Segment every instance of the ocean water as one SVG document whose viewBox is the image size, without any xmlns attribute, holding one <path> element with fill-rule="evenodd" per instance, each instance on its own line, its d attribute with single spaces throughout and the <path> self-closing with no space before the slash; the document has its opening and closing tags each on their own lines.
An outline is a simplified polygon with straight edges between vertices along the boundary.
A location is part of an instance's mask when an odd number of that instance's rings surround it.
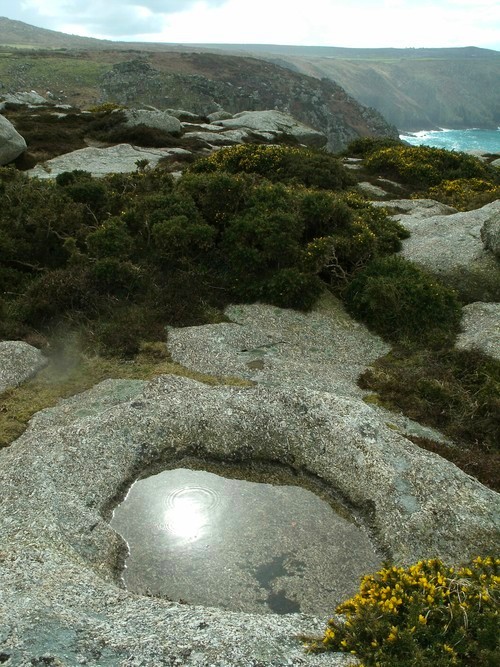
<svg viewBox="0 0 500 667">
<path fill-rule="evenodd" d="M 495 130 L 489 130 L 472 128 L 463 130 L 444 129 L 436 130 L 424 130 L 414 133 L 404 133 L 400 134 L 400 138 L 412 145 L 424 145 L 458 151 L 468 152 L 471 151 L 478 151 L 490 153 L 500 153 L 500 127 Z"/>
</svg>

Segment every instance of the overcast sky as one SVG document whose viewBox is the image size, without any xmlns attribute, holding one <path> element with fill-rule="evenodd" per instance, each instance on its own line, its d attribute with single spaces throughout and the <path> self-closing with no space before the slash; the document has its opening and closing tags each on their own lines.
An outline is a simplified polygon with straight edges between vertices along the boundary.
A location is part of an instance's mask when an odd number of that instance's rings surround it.
<svg viewBox="0 0 500 667">
<path fill-rule="evenodd" d="M 115 40 L 181 43 L 235 43 L 288 44 L 357 47 L 425 47 L 476 46 L 500 50 L 500 0 L 306 0 L 160 0 L 0 0 L 0 16 L 23 21 L 37 26 L 74 34 Z"/>
</svg>

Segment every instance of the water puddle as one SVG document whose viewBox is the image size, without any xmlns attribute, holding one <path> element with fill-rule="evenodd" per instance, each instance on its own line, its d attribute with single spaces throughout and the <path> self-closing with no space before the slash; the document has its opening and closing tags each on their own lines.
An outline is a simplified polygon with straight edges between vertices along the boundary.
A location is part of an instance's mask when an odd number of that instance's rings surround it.
<svg viewBox="0 0 500 667">
<path fill-rule="evenodd" d="M 269 484 L 222 477 L 211 472 L 181 468 L 167 471 L 135 481 L 123 502 L 114 510 L 111 526 L 128 542 L 130 552 L 123 574 L 126 587 L 133 592 L 162 596 L 173 600 L 239 611 L 282 614 L 300 612 L 324 616 L 331 614 L 338 603 L 355 593 L 362 575 L 379 567 L 381 562 L 366 532 L 350 519 L 334 510 L 331 505 L 307 489 L 298 486 Z"/>
</svg>

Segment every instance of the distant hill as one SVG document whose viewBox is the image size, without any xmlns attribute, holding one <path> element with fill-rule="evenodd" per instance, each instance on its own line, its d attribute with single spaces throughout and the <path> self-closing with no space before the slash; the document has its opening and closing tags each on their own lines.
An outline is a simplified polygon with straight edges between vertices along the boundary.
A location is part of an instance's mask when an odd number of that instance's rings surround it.
<svg viewBox="0 0 500 667">
<path fill-rule="evenodd" d="M 5 46 L 0 62 L 0 91 L 10 92 L 34 90 L 43 95 L 49 92 L 52 99 L 71 104 L 80 108 L 109 101 L 131 107 L 149 105 L 160 109 L 173 108 L 190 110 L 203 116 L 222 108 L 231 113 L 247 110 L 277 109 L 289 113 L 306 124 L 326 134 L 330 151 L 341 151 L 352 140 L 361 136 L 397 136 L 397 131 L 376 110 L 365 108 L 333 81 L 323 80 L 284 68 L 260 58 L 223 53 L 211 53 L 202 49 L 172 49 L 164 44 L 153 49 L 146 45 L 104 43 L 87 48 L 83 43 L 77 47 L 61 47 L 62 38 L 40 47 L 39 41 L 52 39 L 51 31 L 33 31 L 33 48 L 14 48 L 11 43 L 16 39 L 27 41 L 31 33 L 28 26 L 14 22 L 14 31 L 6 37 L 12 46 Z"/>
<path fill-rule="evenodd" d="M 214 53 L 227 57 L 240 56 L 248 59 L 235 61 L 243 70 L 241 80 L 245 82 L 244 69 L 250 60 L 248 56 L 264 59 L 294 72 L 336 83 L 362 105 L 376 109 L 393 125 L 402 130 L 416 130 L 437 127 L 462 128 L 472 127 L 493 128 L 500 126 L 500 52 L 476 47 L 448 48 L 397 49 L 393 48 L 365 49 L 280 45 L 170 44 L 115 42 L 59 33 L 0 17 L 0 50 L 49 49 L 64 51 L 92 52 L 93 67 L 101 72 L 120 61 L 120 53 L 158 54 Z M 82 80 L 80 96 L 82 100 L 92 93 L 93 87 L 88 73 L 78 75 Z M 68 68 L 64 79 L 60 71 L 60 85 L 64 88 L 78 84 Z M 4 72 L 0 66 L 0 82 L 11 85 Z M 208 75 L 221 80 L 211 63 Z M 188 67 L 190 74 L 195 74 L 193 59 Z M 95 52 L 108 53 L 99 58 Z M 20 77 L 22 82 L 34 79 Z M 197 66 L 201 66 L 202 59 L 197 59 Z"/>
</svg>

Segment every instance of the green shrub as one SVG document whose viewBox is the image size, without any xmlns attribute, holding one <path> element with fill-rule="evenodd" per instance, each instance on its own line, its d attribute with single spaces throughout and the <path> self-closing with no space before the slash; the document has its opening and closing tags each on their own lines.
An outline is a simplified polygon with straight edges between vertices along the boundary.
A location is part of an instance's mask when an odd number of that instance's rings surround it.
<svg viewBox="0 0 500 667">
<path fill-rule="evenodd" d="M 70 269 L 59 269 L 50 271 L 33 280 L 22 297 L 19 301 L 24 320 L 29 324 L 36 327 L 49 325 L 69 312 L 76 312 L 95 313 L 97 308 L 96 303 L 96 295 L 90 288 L 87 274 L 85 270 L 72 268 Z"/>
<path fill-rule="evenodd" d="M 218 229 L 222 229 L 228 222 L 233 217 L 246 205 L 247 199 L 255 183 L 255 179 L 245 174 L 232 174 L 225 172 L 215 172 L 211 173 L 187 173 L 180 180 L 178 184 L 179 190 L 188 194 L 192 198 L 201 214 L 206 221 Z"/>
<path fill-rule="evenodd" d="M 299 182 L 307 187 L 315 187 L 325 189 L 342 189 L 354 183 L 352 175 L 345 169 L 339 159 L 328 153 L 314 149 L 293 147 L 278 145 L 265 145 L 244 144 L 222 149 L 205 158 L 199 160 L 190 167 L 190 171 L 197 173 L 204 172 L 225 171 L 231 173 L 254 173 L 262 176 L 269 180 L 282 182 L 291 181 Z"/>
<path fill-rule="evenodd" d="M 462 211 L 477 209 L 495 200 L 500 199 L 500 185 L 496 184 L 489 180 L 482 178 L 461 178 L 452 180 L 445 180 L 429 189 L 428 196 Z"/>
<path fill-rule="evenodd" d="M 110 316 L 99 320 L 92 329 L 92 347 L 105 356 L 114 356 L 131 357 L 138 353 L 143 342 L 166 339 L 166 332 L 164 326 L 155 319 L 156 313 L 149 308 L 137 305 L 127 305 L 113 310 Z"/>
<path fill-rule="evenodd" d="M 346 616 L 342 619 L 331 618 L 322 641 L 309 646 L 314 651 L 341 651 L 356 655 L 366 667 L 472 667 L 494 667 L 499 664 L 500 654 L 499 638 L 500 634 L 498 607 L 500 600 L 500 559 L 478 557 L 465 566 L 458 568 L 448 566 L 437 559 L 421 561 L 407 568 L 386 566 L 374 575 L 365 576 L 362 580 L 359 593 L 339 606 L 336 612 Z"/>
<path fill-rule="evenodd" d="M 387 175 L 414 186 L 427 187 L 439 184 L 442 180 L 453 180 L 463 178 L 486 178 L 489 172 L 488 168 L 477 158 L 471 155 L 424 146 L 397 146 L 380 149 L 370 153 L 365 160 L 365 166 L 370 171 Z"/>
<path fill-rule="evenodd" d="M 128 261 L 121 261 L 114 257 L 107 257 L 97 261 L 91 265 L 88 271 L 88 275 L 89 283 L 96 293 L 121 298 L 129 298 L 139 292 L 144 288 L 146 280 L 142 269 Z"/>
<path fill-rule="evenodd" d="M 323 288 L 323 284 L 316 275 L 309 273 L 301 272 L 297 267 L 291 267 L 278 270 L 272 276 L 263 286 L 262 291 L 266 301 L 282 308 L 292 308 L 308 310 L 312 307 L 320 295 Z"/>
<path fill-rule="evenodd" d="M 350 142 L 347 147 L 343 152 L 344 155 L 358 157 L 365 157 L 369 154 L 383 148 L 387 148 L 397 146 L 402 146 L 401 140 L 388 137 L 381 138 L 377 137 L 360 137 Z"/>
<path fill-rule="evenodd" d="M 375 331 L 387 339 L 396 342 L 410 341 L 412 345 L 424 347 L 428 345 L 443 345 L 452 341 L 458 332 L 461 315 L 460 305 L 453 291 L 443 285 L 432 275 L 398 256 L 374 259 L 367 267 L 355 275 L 345 293 L 346 305 L 349 311 Z"/>
<path fill-rule="evenodd" d="M 94 231 L 89 234 L 86 240 L 88 249 L 92 256 L 99 258 L 113 257 L 116 258 L 127 258 L 131 252 L 133 247 L 133 239 L 129 233 L 125 221 L 117 217 L 108 219 Z"/>
<path fill-rule="evenodd" d="M 152 235 L 157 253 L 162 258 L 169 260 L 180 262 L 188 260 L 196 260 L 200 255 L 205 253 L 212 247 L 216 230 L 211 226 L 203 222 L 193 222 L 183 215 L 178 215 L 153 224 Z"/>
</svg>

